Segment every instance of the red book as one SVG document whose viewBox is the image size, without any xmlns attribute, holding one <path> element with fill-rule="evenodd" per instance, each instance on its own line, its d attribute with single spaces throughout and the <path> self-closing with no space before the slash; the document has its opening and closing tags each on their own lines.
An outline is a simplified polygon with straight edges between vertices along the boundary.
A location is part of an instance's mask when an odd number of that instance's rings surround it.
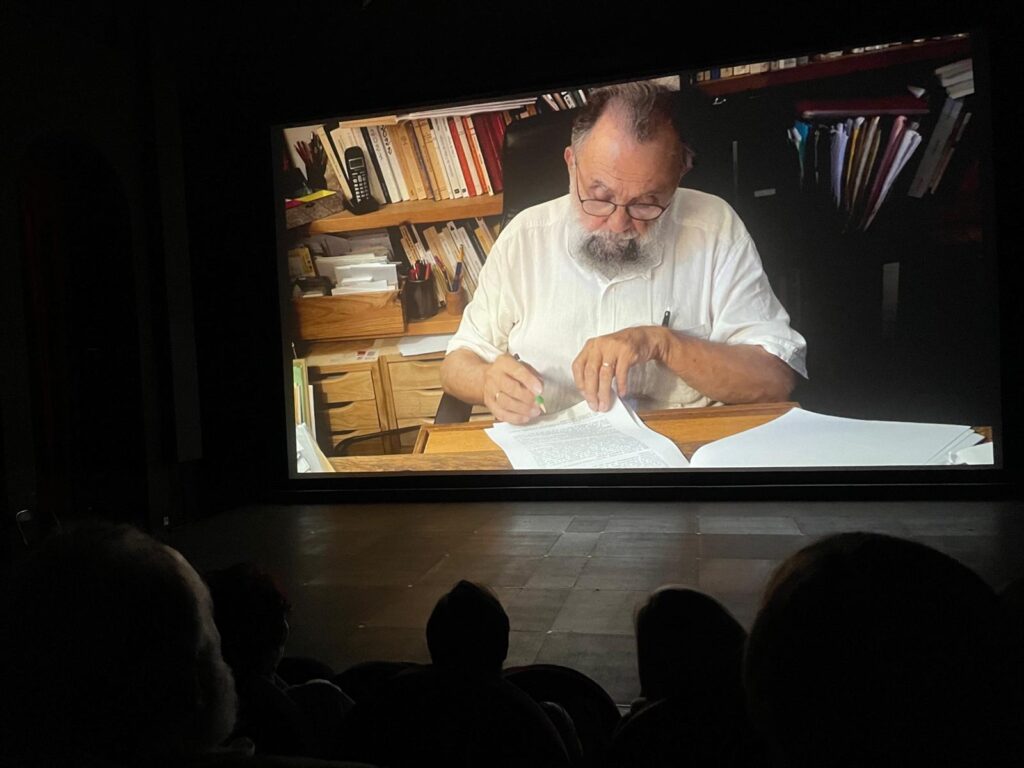
<svg viewBox="0 0 1024 768">
<path fill-rule="evenodd" d="M 495 140 L 495 127 L 487 114 L 473 115 L 473 121 L 484 156 L 484 160 L 492 187 L 495 193 L 502 191 L 503 187 L 500 158 L 500 151 L 497 147 Z"/>
<path fill-rule="evenodd" d="M 471 173 L 463 145 L 453 118 L 448 116 L 447 122 L 459 163 L 465 180 L 467 192 L 469 196 L 475 196 L 479 194 L 473 182 Z"/>
</svg>

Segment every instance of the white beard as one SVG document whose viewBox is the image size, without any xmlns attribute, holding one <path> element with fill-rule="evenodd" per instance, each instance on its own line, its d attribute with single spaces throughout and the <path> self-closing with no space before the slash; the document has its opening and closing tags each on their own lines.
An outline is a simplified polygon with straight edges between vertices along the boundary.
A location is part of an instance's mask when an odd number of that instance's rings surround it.
<svg viewBox="0 0 1024 768">
<path fill-rule="evenodd" d="M 608 281 L 620 278 L 627 278 L 646 273 L 660 262 L 664 244 L 663 216 L 651 223 L 643 235 L 634 231 L 629 233 L 617 233 L 586 230 L 579 219 L 587 214 L 575 209 L 568 226 L 568 245 L 570 256 L 583 267 L 598 274 Z"/>
</svg>

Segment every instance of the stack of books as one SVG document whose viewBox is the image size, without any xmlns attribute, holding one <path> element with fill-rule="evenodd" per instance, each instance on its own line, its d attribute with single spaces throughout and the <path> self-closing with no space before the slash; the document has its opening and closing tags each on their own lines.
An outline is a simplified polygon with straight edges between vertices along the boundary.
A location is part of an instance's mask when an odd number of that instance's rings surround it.
<svg viewBox="0 0 1024 768">
<path fill-rule="evenodd" d="M 538 103 L 541 103 L 551 111 L 560 111 L 582 107 L 587 103 L 587 92 L 583 89 L 568 89 L 570 90 L 557 91 L 541 95 Z"/>
<path fill-rule="evenodd" d="M 468 300 L 472 298 L 478 284 L 480 272 L 493 245 L 496 234 L 482 218 L 477 218 L 432 225 L 401 224 L 399 230 L 401 243 L 410 266 L 422 261 L 432 265 L 433 269 L 435 291 L 440 302 L 445 302 L 445 294 L 456 282 L 456 273 Z"/>
<path fill-rule="evenodd" d="M 326 185 L 350 201 L 352 193 L 343 159 L 347 148 L 358 147 L 365 157 L 371 195 L 382 205 L 406 201 L 429 200 L 439 201 L 495 194 L 503 190 L 501 160 L 505 129 L 511 122 L 537 114 L 535 99 L 531 98 L 397 115 L 391 115 L 284 129 L 285 142 L 291 152 L 298 142 L 309 142 L 314 135 L 327 150 L 327 169 L 324 175 Z M 293 164 L 301 169 L 301 157 L 291 157 Z"/>
</svg>

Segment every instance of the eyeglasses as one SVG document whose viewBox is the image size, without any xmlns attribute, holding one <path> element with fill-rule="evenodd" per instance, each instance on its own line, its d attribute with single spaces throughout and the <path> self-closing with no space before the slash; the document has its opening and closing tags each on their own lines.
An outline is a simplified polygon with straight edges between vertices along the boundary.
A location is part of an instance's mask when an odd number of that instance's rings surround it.
<svg viewBox="0 0 1024 768">
<path fill-rule="evenodd" d="M 656 204 L 646 203 L 617 204 L 610 201 L 592 198 L 586 199 L 582 198 L 579 192 L 580 186 L 578 171 L 578 165 L 574 162 L 576 178 L 577 195 L 583 211 L 589 215 L 605 218 L 611 216 L 617 208 L 624 208 L 629 216 L 634 220 L 647 221 L 655 220 L 663 214 L 667 207 Z"/>
</svg>

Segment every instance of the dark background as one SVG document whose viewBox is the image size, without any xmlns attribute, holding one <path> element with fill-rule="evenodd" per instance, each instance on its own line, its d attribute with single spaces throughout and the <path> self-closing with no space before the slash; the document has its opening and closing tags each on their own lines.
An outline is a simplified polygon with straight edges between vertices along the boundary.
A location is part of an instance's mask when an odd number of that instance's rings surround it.
<svg viewBox="0 0 1024 768">
<path fill-rule="evenodd" d="M 20 2 L 3 5 L 3 146 L 0 377 L 0 495 L 5 533 L 15 510 L 28 507 L 70 515 L 79 509 L 156 528 L 275 494 L 285 486 L 284 398 L 269 125 L 283 123 L 558 86 L 723 63 L 981 28 L 990 39 L 999 268 L 965 294 L 963 312 L 985 311 L 1001 300 L 1004 454 L 1010 468 L 1019 468 L 1019 393 L 1017 266 L 1020 105 L 1016 98 L 1020 20 L 996 4 L 903 3 L 875 9 L 861 3 L 749 9 L 730 4 L 587 4 L 445 2 L 435 9 L 395 2 L 281 2 L 265 9 L 212 7 L 187 14 L 110 0 L 67 9 Z M 993 386 L 970 365 L 943 384 L 950 391 Z M 984 487 L 951 492 L 1017 495 L 1017 489 Z M 875 486 L 879 494 L 926 493 L 887 486 Z M 855 490 L 839 488 L 824 493 L 851 498 Z M 357 498 L 343 489 L 334 499 Z"/>
</svg>

